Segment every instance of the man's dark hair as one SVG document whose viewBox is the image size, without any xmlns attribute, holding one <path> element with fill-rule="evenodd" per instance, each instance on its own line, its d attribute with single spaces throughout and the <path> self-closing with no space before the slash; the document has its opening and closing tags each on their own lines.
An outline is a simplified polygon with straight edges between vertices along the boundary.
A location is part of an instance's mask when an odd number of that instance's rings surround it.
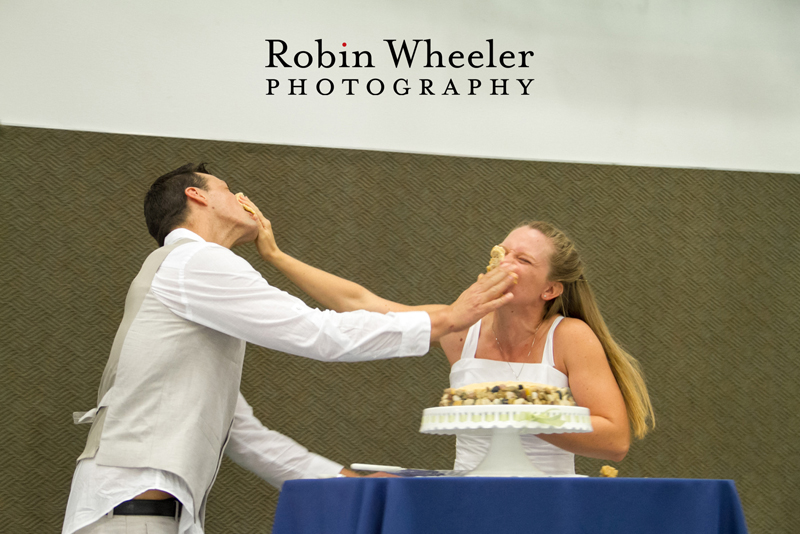
<svg viewBox="0 0 800 534">
<path fill-rule="evenodd" d="M 176 227 L 184 222 L 188 213 L 187 197 L 184 190 L 189 187 L 196 187 L 207 191 L 207 183 L 205 178 L 196 173 L 208 174 L 204 163 L 197 164 L 188 163 L 156 179 L 145 196 L 144 203 L 144 214 L 149 233 L 155 238 L 159 245 L 163 247 L 166 236 Z"/>
</svg>

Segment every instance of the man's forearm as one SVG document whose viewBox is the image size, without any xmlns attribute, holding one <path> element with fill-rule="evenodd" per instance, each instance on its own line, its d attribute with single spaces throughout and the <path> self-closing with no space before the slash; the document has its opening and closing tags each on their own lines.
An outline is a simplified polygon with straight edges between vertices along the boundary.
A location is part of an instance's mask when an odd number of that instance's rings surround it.
<svg viewBox="0 0 800 534">
<path fill-rule="evenodd" d="M 225 452 L 233 461 L 279 489 L 285 480 L 322 476 L 332 476 L 345 470 L 341 465 L 311 452 L 291 438 L 264 426 L 255 416 L 251 407 L 240 393 L 238 399 L 229 440 Z"/>
</svg>

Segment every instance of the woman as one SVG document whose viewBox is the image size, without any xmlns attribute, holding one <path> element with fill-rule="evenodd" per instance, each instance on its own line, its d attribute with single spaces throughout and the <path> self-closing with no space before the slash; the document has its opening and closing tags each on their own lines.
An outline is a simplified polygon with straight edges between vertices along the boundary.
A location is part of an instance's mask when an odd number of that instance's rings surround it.
<svg viewBox="0 0 800 534">
<path fill-rule="evenodd" d="M 493 381 L 523 381 L 570 387 L 576 403 L 590 409 L 593 432 L 522 436 L 526 454 L 538 468 L 550 475 L 574 475 L 574 454 L 615 461 L 624 459 L 630 444 L 630 431 L 640 439 L 653 427 L 654 415 L 643 377 L 636 360 L 617 345 L 607 329 L 583 272 L 584 267 L 572 242 L 560 231 L 547 223 L 536 221 L 523 224 L 511 231 L 501 245 L 507 253 L 498 268 L 518 275 L 512 301 L 488 315 L 468 330 L 453 333 L 441 338 L 440 344 L 451 365 L 450 385 L 455 388 L 474 383 Z M 246 196 L 242 203 L 254 209 L 260 224 L 260 235 L 256 243 L 260 254 L 308 294 L 326 307 L 339 311 L 362 309 L 381 312 L 435 309 L 439 305 L 407 306 L 380 298 L 359 285 L 307 265 L 281 252 L 275 243 L 270 224 Z M 482 459 L 489 447 L 489 438 L 458 436 L 455 469 L 472 470 Z"/>
</svg>

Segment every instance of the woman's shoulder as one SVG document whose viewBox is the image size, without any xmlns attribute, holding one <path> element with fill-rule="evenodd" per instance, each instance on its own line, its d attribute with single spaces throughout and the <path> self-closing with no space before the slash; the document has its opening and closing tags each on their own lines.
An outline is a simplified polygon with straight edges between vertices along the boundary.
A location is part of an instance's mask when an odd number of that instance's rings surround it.
<svg viewBox="0 0 800 534">
<path fill-rule="evenodd" d="M 461 359 L 462 354 L 468 335 L 473 328 L 480 328 L 480 320 L 476 325 L 458 332 L 454 332 L 442 337 L 439 342 L 451 366 Z"/>
<path fill-rule="evenodd" d="M 588 324 L 581 319 L 566 317 L 557 325 L 554 334 L 554 351 L 571 352 L 576 349 L 597 348 L 603 349 L 597 336 Z"/>
<path fill-rule="evenodd" d="M 562 319 L 555 329 L 555 335 L 573 334 L 571 335 L 580 334 L 585 334 L 589 333 L 594 334 L 588 324 L 581 319 L 568 317 L 563 317 Z"/>
</svg>

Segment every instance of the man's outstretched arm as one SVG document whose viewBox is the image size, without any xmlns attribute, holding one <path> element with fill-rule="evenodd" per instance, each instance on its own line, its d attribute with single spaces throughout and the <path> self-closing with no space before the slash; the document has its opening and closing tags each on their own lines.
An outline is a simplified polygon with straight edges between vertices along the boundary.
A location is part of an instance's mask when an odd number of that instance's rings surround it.
<svg viewBox="0 0 800 534">
<path fill-rule="evenodd" d="M 290 438 L 276 431 L 267 429 L 255 415 L 240 391 L 236 407 L 229 440 L 225 452 L 235 463 L 252 472 L 279 490 L 286 480 L 336 476 L 337 474 L 354 475 L 351 471 L 344 469 L 342 465 L 314 453 Z"/>
</svg>

